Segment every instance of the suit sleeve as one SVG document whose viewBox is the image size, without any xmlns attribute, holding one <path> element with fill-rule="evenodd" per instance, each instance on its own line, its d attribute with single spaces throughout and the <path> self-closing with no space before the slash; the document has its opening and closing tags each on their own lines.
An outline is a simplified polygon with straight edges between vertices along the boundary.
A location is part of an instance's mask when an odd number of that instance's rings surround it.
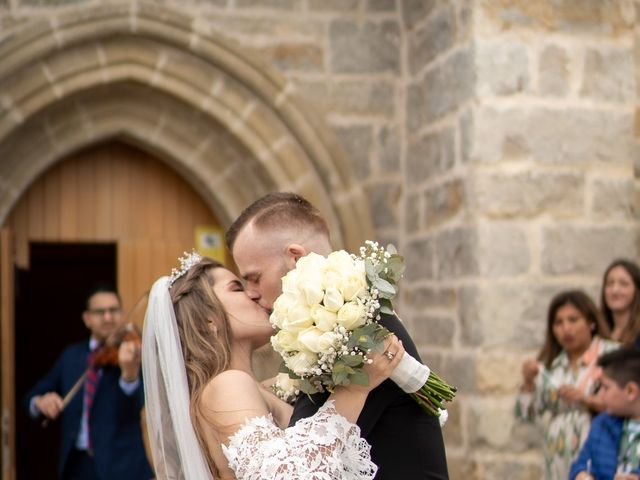
<svg viewBox="0 0 640 480">
<path fill-rule="evenodd" d="M 62 395 L 62 383 L 63 355 L 59 357 L 54 365 L 48 373 L 38 381 L 35 385 L 23 398 L 23 404 L 28 414 L 30 414 L 30 403 L 33 397 L 50 392 L 55 392 Z"/>
</svg>

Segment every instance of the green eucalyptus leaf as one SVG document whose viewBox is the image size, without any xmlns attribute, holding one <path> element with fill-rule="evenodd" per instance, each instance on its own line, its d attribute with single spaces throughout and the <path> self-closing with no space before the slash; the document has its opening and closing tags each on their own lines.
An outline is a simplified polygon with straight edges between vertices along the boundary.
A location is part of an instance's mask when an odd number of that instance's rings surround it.
<svg viewBox="0 0 640 480">
<path fill-rule="evenodd" d="M 354 372 L 354 373 L 349 376 L 349 380 L 351 383 L 363 386 L 368 386 L 369 384 L 369 377 L 367 373 L 363 370 L 361 369 Z"/>
</svg>

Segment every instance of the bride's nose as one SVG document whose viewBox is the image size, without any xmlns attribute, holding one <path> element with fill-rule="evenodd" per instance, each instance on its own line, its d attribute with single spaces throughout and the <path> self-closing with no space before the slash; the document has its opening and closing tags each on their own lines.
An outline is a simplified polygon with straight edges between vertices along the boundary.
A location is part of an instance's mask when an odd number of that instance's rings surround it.
<svg viewBox="0 0 640 480">
<path fill-rule="evenodd" d="M 245 291 L 246 293 L 252 300 L 257 302 L 260 298 L 260 296 L 259 292 L 255 290 L 250 288 L 246 288 Z"/>
</svg>

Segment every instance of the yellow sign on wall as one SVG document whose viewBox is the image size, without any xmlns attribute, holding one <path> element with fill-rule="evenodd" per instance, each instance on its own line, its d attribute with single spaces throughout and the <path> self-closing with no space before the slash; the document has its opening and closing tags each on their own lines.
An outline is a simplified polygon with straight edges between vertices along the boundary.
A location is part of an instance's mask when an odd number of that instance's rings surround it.
<svg viewBox="0 0 640 480">
<path fill-rule="evenodd" d="M 213 258 L 224 264 L 225 262 L 225 251 L 223 239 L 223 231 L 220 227 L 212 226 L 197 226 L 195 229 L 195 241 L 196 249 L 201 255 Z"/>
</svg>

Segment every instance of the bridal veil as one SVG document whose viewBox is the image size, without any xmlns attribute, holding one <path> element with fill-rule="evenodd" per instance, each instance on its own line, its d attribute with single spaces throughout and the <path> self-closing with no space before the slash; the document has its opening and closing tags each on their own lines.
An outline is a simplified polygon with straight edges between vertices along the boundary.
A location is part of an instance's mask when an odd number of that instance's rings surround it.
<svg viewBox="0 0 640 480">
<path fill-rule="evenodd" d="M 169 291 L 169 277 L 162 277 L 153 284 L 150 294 L 144 324 L 142 344 L 142 361 L 146 407 L 146 422 L 155 471 L 158 479 L 209 480 L 213 478 L 196 436 L 190 416 L 190 398 L 180 339 Z"/>
</svg>

